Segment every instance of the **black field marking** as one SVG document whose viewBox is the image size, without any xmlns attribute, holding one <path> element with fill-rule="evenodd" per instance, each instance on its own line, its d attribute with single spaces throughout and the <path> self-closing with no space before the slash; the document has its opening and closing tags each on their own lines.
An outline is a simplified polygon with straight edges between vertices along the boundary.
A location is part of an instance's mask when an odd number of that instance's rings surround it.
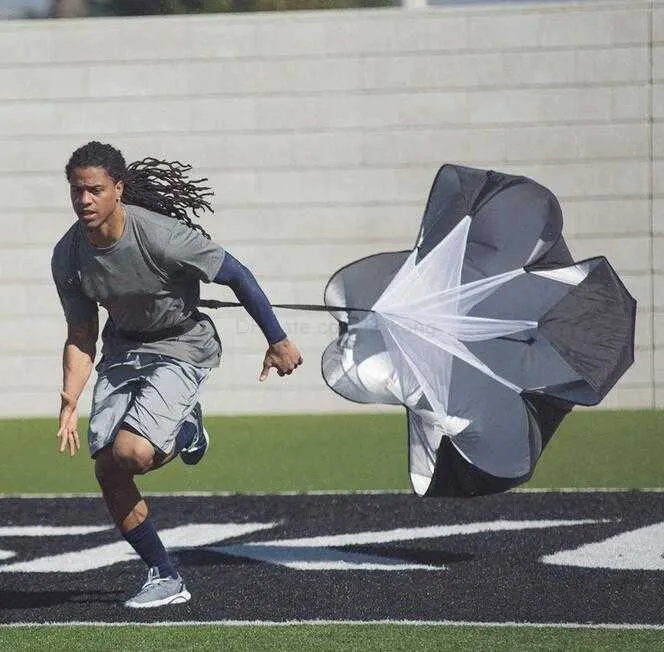
<svg viewBox="0 0 664 652">
<path fill-rule="evenodd" d="M 108 526 L 108 518 L 100 499 L 85 498 L 25 500 L 9 497 L 0 502 L 0 623 L 47 622 L 270 621 L 370 621 L 393 620 L 564 623 L 664 624 L 662 594 L 663 570 L 622 570 L 543 563 L 542 559 L 559 552 L 601 542 L 664 522 L 664 494 L 658 492 L 583 493 L 515 493 L 471 500 L 423 499 L 408 495 L 334 495 L 153 497 L 150 501 L 155 520 L 162 532 L 182 525 L 210 524 L 211 530 L 228 523 L 230 533 L 244 526 L 246 534 L 177 552 L 180 569 L 194 598 L 187 605 L 149 610 L 127 610 L 121 605 L 144 581 L 144 568 L 139 560 L 120 561 L 109 566 L 80 572 L 6 572 L 13 568 L 31 568 L 25 564 L 50 563 L 49 557 L 76 563 L 90 554 L 77 551 L 103 546 L 109 558 L 118 551 L 116 531 L 98 529 L 69 536 L 61 530 L 24 531 L 26 526 Z M 650 557 L 644 547 L 644 564 L 657 569 L 650 542 Z M 610 563 L 629 557 L 630 551 L 621 548 Z M 587 559 L 597 563 L 597 549 Z M 302 571 L 281 563 L 300 564 Z"/>
</svg>

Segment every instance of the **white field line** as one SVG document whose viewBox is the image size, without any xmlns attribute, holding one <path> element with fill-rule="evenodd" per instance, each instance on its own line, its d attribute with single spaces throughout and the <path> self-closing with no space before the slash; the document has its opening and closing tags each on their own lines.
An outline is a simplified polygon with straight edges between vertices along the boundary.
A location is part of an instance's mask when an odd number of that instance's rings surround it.
<svg viewBox="0 0 664 652">
<path fill-rule="evenodd" d="M 566 629 L 650 630 L 664 631 L 664 624 L 634 623 L 587 623 L 565 622 L 552 623 L 538 622 L 515 622 L 451 621 L 407 620 L 388 619 L 384 620 L 293 620 L 283 621 L 249 620 L 191 621 L 162 621 L 149 623 L 132 621 L 115 622 L 83 621 L 61 622 L 22 622 L 6 624 L 0 624 L 0 628 L 57 627 L 65 628 L 72 627 L 171 627 L 194 626 L 253 627 L 328 626 L 332 625 L 349 626 L 374 626 L 379 625 L 402 626 L 502 628 Z"/>
<path fill-rule="evenodd" d="M 143 496 L 150 497 L 252 497 L 283 496 L 321 496 L 368 495 L 415 495 L 409 490 L 311 490 L 307 491 L 246 492 L 238 491 L 193 491 L 171 492 L 144 492 Z M 565 488 L 519 488 L 504 493 L 544 494 L 553 493 L 627 493 L 631 492 L 648 493 L 664 493 L 664 487 L 638 488 L 613 488 L 609 487 L 583 488 L 563 487 Z M 98 492 L 74 492 L 72 493 L 0 493 L 0 499 L 56 499 L 97 498 L 102 495 Z"/>
</svg>

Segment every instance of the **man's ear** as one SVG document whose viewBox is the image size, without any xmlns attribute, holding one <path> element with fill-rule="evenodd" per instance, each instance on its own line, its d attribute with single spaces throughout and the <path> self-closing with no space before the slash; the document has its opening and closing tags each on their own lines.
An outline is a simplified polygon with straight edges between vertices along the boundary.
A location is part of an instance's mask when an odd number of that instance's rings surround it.
<svg viewBox="0 0 664 652">
<path fill-rule="evenodd" d="M 124 187 L 124 183 L 122 180 L 118 180 L 115 185 L 116 200 L 118 203 L 121 199 L 123 193 Z"/>
</svg>

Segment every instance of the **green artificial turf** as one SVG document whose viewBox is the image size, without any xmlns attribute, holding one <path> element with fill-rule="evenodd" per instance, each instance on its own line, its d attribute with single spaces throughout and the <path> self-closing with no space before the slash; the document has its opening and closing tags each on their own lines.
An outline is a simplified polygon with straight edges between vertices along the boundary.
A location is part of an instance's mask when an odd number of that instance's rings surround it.
<svg viewBox="0 0 664 652">
<path fill-rule="evenodd" d="M 408 489 L 406 436 L 404 415 L 389 414 L 373 415 L 347 415 L 207 418 L 206 423 L 214 442 L 203 463 L 191 469 L 178 461 L 139 480 L 147 491 L 211 491 L 264 492 L 318 490 Z M 664 630 L 592 628 L 432 626 L 341 624 L 268 627 L 253 626 L 103 627 L 76 626 L 0 628 L 0 649 L 23 650 L 252 650 L 474 650 L 533 650 L 664 651 Z M 547 488 L 580 487 L 646 488 L 664 486 L 661 461 L 664 457 L 664 411 L 605 411 L 596 409 L 574 412 L 565 420 L 542 457 L 533 479 L 526 486 Z M 0 493 L 84 492 L 96 491 L 91 462 L 84 451 L 73 459 L 56 453 L 55 420 L 0 420 L 0 441 L 4 449 Z"/>
<path fill-rule="evenodd" d="M 169 650 L 225 650 L 255 652 L 266 650 L 311 650 L 335 652 L 348 651 L 414 651 L 423 652 L 447 650 L 476 652 L 480 650 L 527 652 L 540 650 L 568 652 L 589 650 L 606 652 L 619 650 L 653 652 L 664 649 L 664 632 L 652 630 L 501 627 L 380 625 L 301 625 L 270 627 L 247 626 L 237 627 L 209 626 L 148 627 L 144 626 L 118 627 L 37 627 L 14 629 L 0 629 L 0 645 L 6 650 L 97 650 L 138 650 L 142 652 Z"/>
<path fill-rule="evenodd" d="M 316 490 L 408 490 L 406 420 L 403 414 L 364 414 L 224 417 L 208 417 L 205 424 L 212 437 L 210 451 L 197 467 L 187 467 L 178 460 L 138 480 L 145 491 L 200 491 L 267 492 Z M 525 487 L 551 488 L 574 487 L 644 488 L 664 486 L 664 410 L 607 411 L 595 409 L 575 411 L 566 418 L 542 456 L 533 478 Z M 85 448 L 73 459 L 56 452 L 56 421 L 51 419 L 0 420 L 0 437 L 3 453 L 0 493 L 84 492 L 97 490 L 92 465 Z"/>
</svg>

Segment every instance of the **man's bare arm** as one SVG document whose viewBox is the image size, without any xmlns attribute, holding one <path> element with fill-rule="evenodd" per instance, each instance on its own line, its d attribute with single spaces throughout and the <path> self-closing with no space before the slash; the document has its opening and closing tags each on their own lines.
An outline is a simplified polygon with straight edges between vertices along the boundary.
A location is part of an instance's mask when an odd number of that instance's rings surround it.
<svg viewBox="0 0 664 652">
<path fill-rule="evenodd" d="M 68 448 L 72 457 L 80 448 L 80 440 L 77 429 L 78 417 L 77 402 L 91 374 L 96 351 L 96 343 L 98 335 L 98 320 L 96 316 L 88 323 L 68 327 L 68 333 L 63 352 L 63 388 L 61 394 L 61 403 L 59 421 L 59 429 L 57 435 L 59 442 L 59 451 L 63 452 Z"/>
</svg>

